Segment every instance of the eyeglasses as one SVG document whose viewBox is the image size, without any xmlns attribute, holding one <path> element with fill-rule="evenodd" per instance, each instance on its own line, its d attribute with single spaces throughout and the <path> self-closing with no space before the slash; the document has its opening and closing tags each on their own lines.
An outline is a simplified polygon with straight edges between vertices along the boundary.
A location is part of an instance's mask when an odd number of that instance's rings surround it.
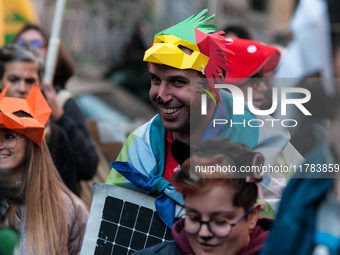
<svg viewBox="0 0 340 255">
<path fill-rule="evenodd" d="M 21 45 L 26 44 L 30 45 L 34 47 L 40 48 L 45 47 L 45 43 L 43 41 L 36 39 L 28 41 L 21 38 L 20 37 L 17 41 L 17 43 Z"/>
<path fill-rule="evenodd" d="M 182 229 L 188 234 L 194 235 L 198 233 L 201 230 L 202 224 L 206 224 L 210 233 L 214 236 L 220 238 L 224 238 L 230 235 L 232 231 L 233 227 L 234 227 L 244 219 L 253 208 L 255 206 L 251 206 L 245 213 L 236 223 L 230 223 L 228 219 L 225 218 L 225 216 L 216 216 L 211 219 L 212 220 L 207 221 L 203 221 L 197 218 L 198 217 L 192 214 L 188 213 L 187 213 L 183 215 L 179 218 L 179 224 Z M 180 210 L 179 216 L 180 214 L 184 207 Z"/>
<path fill-rule="evenodd" d="M 5 133 L 4 137 L 1 139 L 0 140 L 0 141 L 2 145 L 5 149 L 11 149 L 15 148 L 19 139 L 23 138 L 25 136 L 18 136 L 13 133 Z"/>
</svg>

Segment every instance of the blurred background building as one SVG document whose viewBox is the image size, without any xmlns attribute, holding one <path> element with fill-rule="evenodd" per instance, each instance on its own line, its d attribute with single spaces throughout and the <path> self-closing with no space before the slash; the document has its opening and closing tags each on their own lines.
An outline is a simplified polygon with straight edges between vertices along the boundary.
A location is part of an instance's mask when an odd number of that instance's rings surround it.
<svg viewBox="0 0 340 255">
<path fill-rule="evenodd" d="M 221 29 L 229 25 L 243 25 L 249 29 L 254 39 L 268 43 L 277 43 L 285 46 L 289 38 L 289 20 L 295 8 L 297 0 L 170 0 L 74 0 L 67 1 L 61 35 L 62 42 L 80 65 L 89 65 L 106 71 L 111 68 L 119 66 L 123 63 L 141 59 L 144 48 L 149 46 L 155 33 L 180 21 L 205 8 L 209 8 L 209 15 L 216 13 L 214 24 Z M 32 0 L 42 25 L 46 30 L 50 30 L 55 6 L 55 0 Z"/>
<path fill-rule="evenodd" d="M 285 47 L 289 39 L 289 21 L 295 9 L 298 0 L 214 0 L 211 2 L 216 2 L 216 25 L 221 28 L 225 27 L 227 25 L 241 25 L 248 28 L 255 40 L 273 44 L 273 43 L 281 45 Z"/>
</svg>

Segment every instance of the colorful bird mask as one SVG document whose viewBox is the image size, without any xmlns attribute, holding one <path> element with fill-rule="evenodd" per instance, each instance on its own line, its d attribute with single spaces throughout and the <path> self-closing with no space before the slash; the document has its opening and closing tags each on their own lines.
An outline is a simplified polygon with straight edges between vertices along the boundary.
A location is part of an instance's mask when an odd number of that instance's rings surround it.
<svg viewBox="0 0 340 255">
<path fill-rule="evenodd" d="M 10 97 L 5 97 L 7 90 L 9 85 L 7 85 L 0 95 L 0 128 L 7 128 L 24 135 L 40 146 L 44 137 L 44 127 L 52 111 L 49 106 L 37 85 L 34 85 L 26 99 Z M 21 112 L 30 117 L 19 117 L 15 115 L 19 113 Z"/>
<path fill-rule="evenodd" d="M 220 35 L 225 32 L 221 31 L 215 33 L 216 27 L 213 25 L 206 25 L 207 22 L 213 19 L 215 15 L 205 19 L 205 13 L 209 10 L 205 9 L 198 14 L 194 15 L 175 25 L 155 35 L 153 45 L 145 52 L 144 61 L 171 66 L 180 69 L 192 69 L 202 72 L 208 79 L 212 78 L 216 78 L 218 82 L 222 82 L 218 74 L 223 72 L 221 70 L 232 71 L 228 66 L 229 61 L 227 60 L 226 53 L 233 53 L 226 48 L 226 43 L 223 36 Z"/>
</svg>

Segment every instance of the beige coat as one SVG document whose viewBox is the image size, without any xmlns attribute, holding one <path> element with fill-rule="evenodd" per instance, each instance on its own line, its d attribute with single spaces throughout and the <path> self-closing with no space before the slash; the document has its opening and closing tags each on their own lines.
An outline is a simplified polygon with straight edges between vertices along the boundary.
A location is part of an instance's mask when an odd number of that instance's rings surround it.
<svg viewBox="0 0 340 255">
<path fill-rule="evenodd" d="M 79 218 L 79 223 L 77 219 L 76 210 L 73 205 L 71 199 L 63 192 L 64 205 L 68 224 L 68 233 L 67 240 L 68 238 L 67 246 L 67 250 L 63 255 L 68 255 L 79 254 L 81 249 L 83 239 L 89 214 L 87 209 L 83 202 L 76 196 L 72 194 L 75 202 L 77 206 Z M 16 226 L 20 233 L 20 244 L 16 249 L 15 254 L 22 255 L 28 255 L 27 242 L 27 234 L 25 228 L 25 205 L 21 206 L 22 220 L 18 219 Z M 6 206 L 2 203 L 0 215 L 3 215 L 7 209 Z M 78 224 L 80 224 L 80 228 L 78 228 Z M 77 230 L 80 229 L 80 232 Z"/>
</svg>

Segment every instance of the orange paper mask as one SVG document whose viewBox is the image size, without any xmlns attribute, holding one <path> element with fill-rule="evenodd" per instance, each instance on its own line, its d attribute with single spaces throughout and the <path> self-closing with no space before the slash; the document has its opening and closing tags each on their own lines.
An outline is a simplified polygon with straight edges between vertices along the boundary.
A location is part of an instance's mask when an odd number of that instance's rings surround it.
<svg viewBox="0 0 340 255">
<path fill-rule="evenodd" d="M 5 127 L 19 133 L 24 135 L 40 146 L 44 137 L 44 127 L 52 111 L 49 106 L 37 85 L 34 85 L 26 99 L 10 97 L 5 97 L 8 88 L 8 84 L 1 93 L 0 96 L 0 127 Z M 13 114 L 17 112 L 25 112 L 33 117 L 19 117 Z"/>
</svg>

